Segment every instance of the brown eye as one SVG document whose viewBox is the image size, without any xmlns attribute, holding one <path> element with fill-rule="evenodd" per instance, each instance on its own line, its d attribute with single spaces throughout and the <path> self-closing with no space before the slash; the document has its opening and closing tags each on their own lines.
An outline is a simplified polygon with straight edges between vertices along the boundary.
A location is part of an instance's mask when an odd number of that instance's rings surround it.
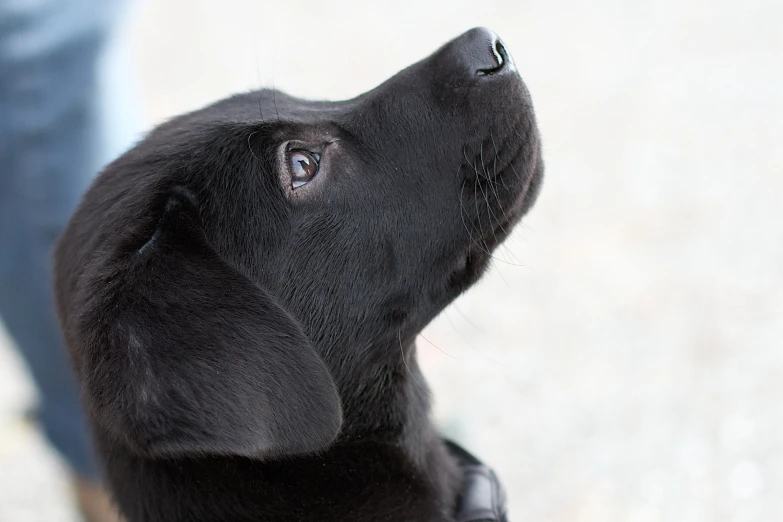
<svg viewBox="0 0 783 522">
<path fill-rule="evenodd" d="M 290 163 L 292 186 L 295 189 L 304 185 L 314 178 L 318 171 L 318 161 L 316 156 L 306 151 L 298 150 L 290 152 Z"/>
</svg>

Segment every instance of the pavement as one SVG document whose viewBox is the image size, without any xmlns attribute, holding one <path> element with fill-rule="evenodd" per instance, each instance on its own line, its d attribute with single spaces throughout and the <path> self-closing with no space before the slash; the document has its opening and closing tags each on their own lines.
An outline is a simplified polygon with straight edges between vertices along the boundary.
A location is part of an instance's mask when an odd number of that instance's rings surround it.
<svg viewBox="0 0 783 522">
<path fill-rule="evenodd" d="M 504 39 L 533 95 L 543 138 L 547 175 L 539 202 L 501 250 L 486 277 L 431 324 L 419 340 L 420 357 L 433 391 L 438 423 L 497 469 L 508 489 L 514 522 L 773 522 L 783 515 L 783 263 L 783 31 L 783 4 L 775 1 L 673 0 L 645 3 L 599 0 L 591 3 L 496 1 L 407 2 L 277 2 L 169 0 L 136 5 L 124 35 L 132 46 L 143 119 L 149 125 L 235 92 L 266 86 L 309 97 L 339 99 L 360 94 L 471 26 L 488 25 Z M 0 342 L 0 522 L 73 521 L 64 469 L 22 414 L 34 399 L 33 388 L 8 340 Z"/>
</svg>

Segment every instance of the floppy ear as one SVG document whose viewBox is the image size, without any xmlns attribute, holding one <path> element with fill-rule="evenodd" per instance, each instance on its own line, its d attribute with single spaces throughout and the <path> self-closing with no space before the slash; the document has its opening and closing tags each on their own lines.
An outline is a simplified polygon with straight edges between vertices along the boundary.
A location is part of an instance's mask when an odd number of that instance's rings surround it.
<svg viewBox="0 0 783 522">
<path fill-rule="evenodd" d="M 270 457 L 317 451 L 334 441 L 342 424 L 341 402 L 329 372 L 296 321 L 261 288 L 218 256 L 205 239 L 194 200 L 181 188 L 171 194 L 156 232 L 141 248 L 100 253 L 79 279 L 76 358 L 87 404 L 95 422 L 112 438 L 122 442 L 138 453 L 150 456 L 210 454 Z"/>
</svg>

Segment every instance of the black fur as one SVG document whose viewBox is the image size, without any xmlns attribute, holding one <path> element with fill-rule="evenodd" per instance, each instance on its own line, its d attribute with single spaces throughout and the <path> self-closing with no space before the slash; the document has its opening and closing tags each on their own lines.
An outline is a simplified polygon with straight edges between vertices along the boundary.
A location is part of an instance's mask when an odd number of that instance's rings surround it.
<svg viewBox="0 0 783 522">
<path fill-rule="evenodd" d="M 236 96 L 159 126 L 140 144 L 110 165 L 93 184 L 60 240 L 56 253 L 56 291 L 61 324 L 79 376 L 110 489 L 128 521 L 450 521 L 460 481 L 459 471 L 430 422 L 428 396 L 415 356 L 415 337 L 428 322 L 483 273 L 491 252 L 533 203 L 544 171 L 530 96 L 503 49 L 504 65 L 493 69 L 492 37 L 485 30 L 472 30 L 366 94 L 346 102 L 309 102 L 270 90 Z M 292 191 L 285 152 L 293 147 L 320 153 L 320 172 L 309 184 Z"/>
</svg>

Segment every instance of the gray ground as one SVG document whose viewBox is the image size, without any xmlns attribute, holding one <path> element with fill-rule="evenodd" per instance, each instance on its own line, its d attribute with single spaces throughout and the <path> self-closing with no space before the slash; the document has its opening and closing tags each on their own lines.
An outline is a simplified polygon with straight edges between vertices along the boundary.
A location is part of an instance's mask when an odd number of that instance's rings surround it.
<svg viewBox="0 0 783 522">
<path fill-rule="evenodd" d="M 783 36 L 783 4 L 773 1 L 554 2 L 451 1 L 443 4 L 397 1 L 390 8 L 366 1 L 351 7 L 345 2 L 265 2 L 174 0 L 143 4 L 129 30 L 140 72 L 140 93 L 150 124 L 236 91 L 267 85 L 305 96 L 339 98 L 360 93 L 467 28 L 485 24 L 503 36 L 533 94 L 545 143 L 548 176 L 539 203 L 500 253 L 489 275 L 430 326 L 420 342 L 421 358 L 432 384 L 437 414 L 445 428 L 496 467 L 509 489 L 514 520 L 529 522 L 774 521 L 783 517 L 783 202 Z M 19 413 L 31 400 L 31 388 L 13 352 L 0 340 L 0 522 L 70 521 L 63 469 Z"/>
</svg>

